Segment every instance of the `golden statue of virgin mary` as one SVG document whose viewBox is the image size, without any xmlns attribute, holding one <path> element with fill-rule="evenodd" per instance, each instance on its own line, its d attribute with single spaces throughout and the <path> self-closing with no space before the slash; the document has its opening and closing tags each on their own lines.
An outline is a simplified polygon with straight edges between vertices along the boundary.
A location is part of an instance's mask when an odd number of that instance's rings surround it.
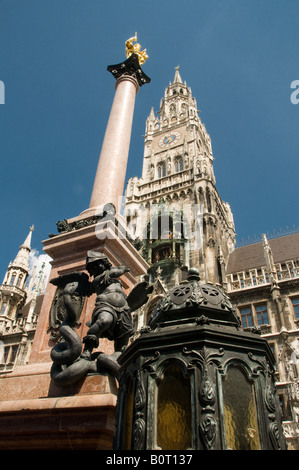
<svg viewBox="0 0 299 470">
<path fill-rule="evenodd" d="M 130 38 L 126 41 L 126 57 L 128 58 L 133 54 L 135 53 L 138 57 L 139 63 L 141 65 L 143 65 L 148 58 L 148 56 L 145 48 L 142 52 L 141 49 L 141 45 L 137 43 L 137 33 L 135 33 L 135 36 Z M 135 42 L 135 44 L 132 43 Z"/>
</svg>

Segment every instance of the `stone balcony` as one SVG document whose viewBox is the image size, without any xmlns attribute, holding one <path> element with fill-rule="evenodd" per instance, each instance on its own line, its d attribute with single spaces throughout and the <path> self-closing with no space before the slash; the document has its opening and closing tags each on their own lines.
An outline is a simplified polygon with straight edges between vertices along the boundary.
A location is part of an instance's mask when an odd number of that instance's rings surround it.
<svg viewBox="0 0 299 470">
<path fill-rule="evenodd" d="M 298 423 L 297 423 L 294 421 L 283 421 L 282 424 L 284 433 L 287 439 L 293 438 L 299 438 L 299 430 Z"/>
<path fill-rule="evenodd" d="M 38 315 L 34 314 L 30 323 L 31 324 L 26 324 L 27 320 L 26 318 L 22 317 L 15 319 L 5 316 L 0 316 L 0 335 L 2 336 L 14 334 L 19 333 L 21 333 L 25 331 L 25 326 L 27 330 L 28 329 L 35 330 L 37 323 L 38 319 Z"/>
<path fill-rule="evenodd" d="M 139 185 L 138 193 L 135 191 L 132 197 L 128 197 L 128 200 L 132 199 L 141 202 L 145 199 L 150 195 L 155 198 L 162 197 L 165 191 L 173 190 L 174 191 L 181 190 L 193 182 L 193 171 L 189 168 L 187 169 L 171 175 L 165 176 L 161 178 L 145 182 Z"/>
<path fill-rule="evenodd" d="M 15 286 L 12 286 L 7 284 L 3 284 L 1 285 L 0 286 L 0 291 L 2 295 L 9 296 L 13 296 L 20 299 L 19 300 L 25 300 L 26 296 L 26 292 L 23 290 Z"/>
<path fill-rule="evenodd" d="M 244 271 L 227 275 L 228 288 L 228 292 L 234 292 L 240 290 L 250 289 L 264 285 L 270 285 L 270 280 L 267 271 L 267 267 L 263 267 L 258 269 L 252 269 L 248 271 Z M 291 260 L 283 264 L 276 264 L 275 266 L 278 283 L 279 282 L 296 278 L 299 278 L 299 269 L 297 260 Z"/>
</svg>

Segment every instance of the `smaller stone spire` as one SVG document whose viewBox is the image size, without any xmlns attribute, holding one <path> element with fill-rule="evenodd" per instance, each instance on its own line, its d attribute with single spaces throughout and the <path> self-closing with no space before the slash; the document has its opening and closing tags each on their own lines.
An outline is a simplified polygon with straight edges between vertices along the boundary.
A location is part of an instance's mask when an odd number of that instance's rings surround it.
<svg viewBox="0 0 299 470">
<path fill-rule="evenodd" d="M 148 119 L 149 120 L 155 121 L 156 119 L 155 113 L 154 111 L 154 107 L 151 107 L 151 111 L 149 116 Z"/>
<path fill-rule="evenodd" d="M 173 83 L 183 83 L 183 82 L 180 75 L 179 70 L 179 66 L 176 66 L 175 69 L 175 74 Z"/>
<path fill-rule="evenodd" d="M 267 265 L 268 271 L 268 273 L 270 277 L 270 281 L 272 285 L 277 285 L 277 274 L 274 262 L 272 250 L 267 239 L 266 234 L 262 234 L 263 240 L 264 257 Z"/>
<path fill-rule="evenodd" d="M 30 230 L 24 242 L 21 246 L 21 248 L 23 248 L 31 250 L 31 245 L 32 233 L 34 230 L 34 226 L 33 224 L 30 228 Z"/>
<path fill-rule="evenodd" d="M 9 311 L 9 318 L 12 323 L 16 317 L 19 310 L 25 303 L 27 296 L 25 284 L 29 274 L 29 254 L 31 250 L 31 239 L 34 228 L 32 225 L 28 234 L 23 244 L 20 246 L 19 251 L 14 261 L 9 264 L 3 283 L 0 287 L 0 305 L 2 314 L 6 316 Z"/>
<path fill-rule="evenodd" d="M 29 272 L 28 258 L 31 250 L 31 245 L 32 233 L 34 229 L 34 226 L 31 226 L 28 234 L 24 242 L 20 247 L 19 251 L 13 263 L 12 262 L 12 266 L 22 268 Z"/>
</svg>

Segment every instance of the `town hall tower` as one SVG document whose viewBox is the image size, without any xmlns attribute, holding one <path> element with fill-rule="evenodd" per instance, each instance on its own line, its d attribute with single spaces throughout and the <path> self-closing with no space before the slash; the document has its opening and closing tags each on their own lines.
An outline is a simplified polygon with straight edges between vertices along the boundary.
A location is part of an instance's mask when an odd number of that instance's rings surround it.
<svg viewBox="0 0 299 470">
<path fill-rule="evenodd" d="M 166 284 L 171 285 L 184 279 L 184 273 L 190 268 L 197 268 L 203 281 L 226 286 L 225 268 L 228 257 L 235 245 L 235 231 L 232 213 L 228 203 L 223 202 L 217 191 L 213 167 L 213 156 L 210 137 L 199 117 L 196 100 L 192 95 L 191 89 L 182 80 L 178 67 L 176 67 L 174 79 L 166 89 L 157 114 L 152 107 L 146 122 L 142 176 L 129 179 L 126 191 L 125 215 L 131 237 L 138 243 L 143 255 L 151 267 L 149 273 L 155 278 L 158 270 Z"/>
</svg>

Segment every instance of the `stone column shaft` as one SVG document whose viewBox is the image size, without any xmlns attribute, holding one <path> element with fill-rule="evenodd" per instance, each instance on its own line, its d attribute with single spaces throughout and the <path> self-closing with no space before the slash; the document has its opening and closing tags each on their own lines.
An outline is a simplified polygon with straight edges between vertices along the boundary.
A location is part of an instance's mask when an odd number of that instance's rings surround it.
<svg viewBox="0 0 299 470">
<path fill-rule="evenodd" d="M 105 134 L 103 142 L 89 207 L 92 208 L 108 203 L 112 203 L 118 208 L 119 199 L 123 193 L 127 166 L 135 101 L 136 94 L 139 87 L 137 80 L 133 76 L 124 75 L 116 80 L 116 90 Z"/>
</svg>

